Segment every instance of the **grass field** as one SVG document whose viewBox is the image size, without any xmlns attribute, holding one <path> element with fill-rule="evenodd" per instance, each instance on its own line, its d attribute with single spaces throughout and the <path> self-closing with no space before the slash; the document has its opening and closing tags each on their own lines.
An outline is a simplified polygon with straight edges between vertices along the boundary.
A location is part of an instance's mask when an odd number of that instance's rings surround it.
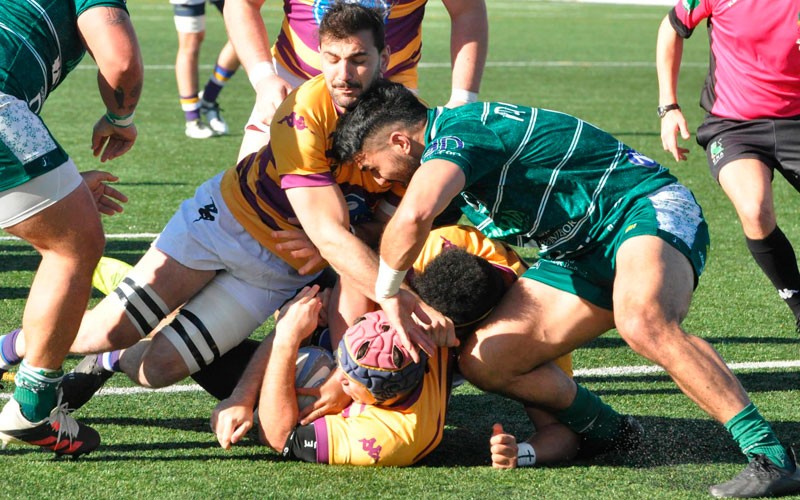
<svg viewBox="0 0 800 500">
<path fill-rule="evenodd" d="M 105 442 L 97 451 L 78 460 L 53 460 L 49 454 L 18 446 L 0 452 L 0 469 L 6 479 L 0 497 L 43 498 L 337 498 L 347 496 L 425 498 L 705 498 L 709 484 L 727 480 L 744 466 L 744 460 L 725 432 L 682 395 L 670 379 L 636 355 L 612 331 L 575 353 L 576 378 L 622 411 L 636 415 L 647 431 L 644 451 L 605 457 L 593 463 L 502 472 L 488 468 L 487 442 L 492 423 L 499 420 L 521 437 L 531 431 L 519 406 L 465 385 L 455 391 L 442 445 L 419 466 L 403 469 L 334 467 L 285 462 L 257 442 L 254 435 L 228 452 L 219 448 L 207 424 L 215 400 L 187 384 L 166 392 L 134 391 L 121 375 L 76 415 L 99 430 Z M 666 165 L 693 190 L 706 211 L 712 234 L 712 252 L 685 327 L 710 341 L 734 368 L 756 404 L 786 442 L 800 442 L 797 402 L 800 362 L 793 318 L 747 253 L 736 217 L 722 192 L 709 177 L 702 150 L 692 141 L 690 160 L 677 166 L 660 148 L 654 52 L 656 29 L 667 8 L 542 2 L 529 0 L 488 0 L 492 43 L 480 98 L 546 107 L 575 114 L 615 134 L 625 142 Z M 234 77 L 220 98 L 232 135 L 201 142 L 184 138 L 173 68 L 176 45 L 171 8 L 166 0 L 138 0 L 128 3 L 143 49 L 146 67 L 145 89 L 137 115 L 140 138 L 131 153 L 105 166 L 121 177 L 119 187 L 131 197 L 124 214 L 106 219 L 107 254 L 134 263 L 149 245 L 149 238 L 134 235 L 159 232 L 182 199 L 191 195 L 196 185 L 234 162 L 253 94 L 243 72 Z M 89 60 L 69 77 L 44 108 L 45 121 L 82 170 L 100 168 L 88 148 L 92 125 L 103 111 Z M 431 1 L 426 16 L 420 95 L 432 104 L 443 104 L 449 95 L 449 21 L 441 3 Z M 0 330 L 17 327 L 38 256 L 21 242 L 0 240 Z M 703 29 L 686 46 L 680 89 L 681 103 L 694 129 L 703 116 L 696 104 L 706 69 L 707 43 Z M 799 197 L 780 179 L 775 182 L 779 223 L 790 239 L 800 244 Z M 221 18 L 210 11 L 200 80 L 205 80 L 224 37 Z M 275 1 L 263 13 L 273 34 L 282 14 Z M 2 396 L 7 397 L 14 386 L 7 384 Z"/>
</svg>

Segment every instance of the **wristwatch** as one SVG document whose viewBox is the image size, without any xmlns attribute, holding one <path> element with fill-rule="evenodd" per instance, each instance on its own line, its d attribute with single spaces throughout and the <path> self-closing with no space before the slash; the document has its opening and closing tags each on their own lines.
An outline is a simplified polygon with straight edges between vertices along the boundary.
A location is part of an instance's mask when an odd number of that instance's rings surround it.
<svg viewBox="0 0 800 500">
<path fill-rule="evenodd" d="M 657 111 L 659 118 L 663 118 L 667 113 L 668 112 L 672 110 L 680 110 L 680 106 L 676 103 L 672 103 L 674 104 L 670 104 L 663 106 L 658 106 Z"/>
</svg>

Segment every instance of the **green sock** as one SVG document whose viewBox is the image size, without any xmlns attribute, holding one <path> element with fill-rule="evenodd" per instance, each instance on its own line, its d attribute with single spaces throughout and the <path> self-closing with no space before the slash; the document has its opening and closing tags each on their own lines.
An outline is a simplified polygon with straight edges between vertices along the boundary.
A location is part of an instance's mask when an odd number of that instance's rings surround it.
<svg viewBox="0 0 800 500">
<path fill-rule="evenodd" d="M 622 416 L 608 405 L 603 402 L 600 397 L 578 384 L 576 398 L 569 407 L 555 413 L 556 418 L 562 423 L 578 434 L 595 439 L 610 439 L 616 436 L 621 424 Z"/>
<path fill-rule="evenodd" d="M 32 422 L 38 422 L 49 416 L 51 411 L 57 403 L 57 393 L 59 384 L 63 377 L 63 370 L 50 370 L 33 367 L 23 360 L 15 377 L 16 388 L 13 397 L 19 403 L 23 417 Z"/>
<path fill-rule="evenodd" d="M 745 455 L 751 460 L 758 454 L 764 454 L 775 464 L 782 468 L 789 468 L 791 463 L 786 452 L 769 424 L 760 414 L 756 407 L 751 403 L 724 425 Z"/>
</svg>

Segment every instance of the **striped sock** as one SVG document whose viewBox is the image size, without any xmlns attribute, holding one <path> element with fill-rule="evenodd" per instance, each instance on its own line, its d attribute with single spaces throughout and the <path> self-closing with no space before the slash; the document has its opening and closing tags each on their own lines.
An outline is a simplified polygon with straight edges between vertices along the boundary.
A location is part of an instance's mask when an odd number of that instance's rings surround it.
<svg viewBox="0 0 800 500">
<path fill-rule="evenodd" d="M 593 439 L 606 439 L 613 438 L 619 430 L 622 422 L 622 416 L 607 404 L 602 401 L 598 396 L 582 386 L 577 384 L 577 391 L 575 399 L 569 407 L 555 413 L 556 418 L 574 432 Z"/>
<path fill-rule="evenodd" d="M 230 70 L 222 67 L 217 64 L 212 75 L 209 79 L 203 91 L 203 101 L 209 103 L 213 103 L 216 101 L 221 90 L 234 74 L 236 70 Z"/>
<path fill-rule="evenodd" d="M 120 365 L 120 357 L 123 350 L 114 350 L 114 351 L 103 353 L 98 356 L 98 364 L 105 370 L 111 372 L 121 372 Z"/>
<path fill-rule="evenodd" d="M 39 422 L 49 416 L 51 411 L 56 405 L 59 385 L 63 377 L 63 370 L 50 370 L 31 366 L 23 360 L 15 378 L 16 387 L 13 396 L 20 406 L 22 415 L 31 422 Z"/>
<path fill-rule="evenodd" d="M 198 94 L 187 96 L 180 96 L 180 101 L 182 109 L 185 115 L 185 121 L 194 121 L 200 118 L 200 108 L 201 104 L 199 99 Z"/>
</svg>

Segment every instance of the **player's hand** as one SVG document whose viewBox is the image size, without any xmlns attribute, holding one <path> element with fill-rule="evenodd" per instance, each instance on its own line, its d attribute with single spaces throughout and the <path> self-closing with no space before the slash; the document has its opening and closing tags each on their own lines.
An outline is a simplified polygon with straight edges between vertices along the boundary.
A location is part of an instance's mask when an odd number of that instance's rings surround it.
<svg viewBox="0 0 800 500">
<path fill-rule="evenodd" d="M 255 88 L 257 95 L 255 109 L 258 116 L 257 117 L 264 125 L 264 127 L 269 127 L 275 112 L 278 107 L 292 90 L 292 87 L 282 78 L 276 75 L 271 75 L 261 79 L 257 84 Z"/>
<path fill-rule="evenodd" d="M 290 255 L 297 259 L 305 259 L 306 261 L 298 271 L 299 275 L 304 275 L 310 272 L 322 264 L 324 260 L 317 248 L 302 229 L 290 230 L 273 231 L 271 234 L 273 238 L 280 241 L 275 247 L 281 251 L 289 251 Z"/>
<path fill-rule="evenodd" d="M 432 339 L 425 332 L 422 325 L 428 325 L 432 322 L 430 318 L 420 305 L 420 300 L 416 295 L 405 289 L 400 289 L 397 294 L 383 301 L 380 305 L 390 322 L 395 328 L 400 336 L 401 341 L 415 362 L 420 362 L 418 346 L 431 357 L 435 349 L 435 345 Z"/>
<path fill-rule="evenodd" d="M 119 179 L 112 174 L 104 171 L 94 170 L 80 173 L 82 177 L 92 194 L 98 211 L 107 215 L 112 215 L 123 212 L 123 208 L 120 204 L 128 201 L 127 196 L 107 184 L 109 182 L 115 182 Z"/>
<path fill-rule="evenodd" d="M 518 447 L 515 436 L 505 433 L 501 424 L 495 423 L 492 430 L 492 435 L 490 439 L 490 448 L 492 464 L 493 468 L 502 469 L 511 469 L 517 467 Z"/>
<path fill-rule="evenodd" d="M 100 161 L 103 162 L 114 159 L 122 155 L 131 149 L 138 135 L 136 127 L 133 123 L 127 127 L 117 127 L 113 125 L 103 115 L 94 125 L 92 137 L 92 150 L 95 157 L 100 156 Z"/>
<path fill-rule="evenodd" d="M 689 149 L 678 146 L 677 137 L 679 132 L 683 140 L 688 140 L 690 135 L 687 123 L 681 111 L 677 109 L 668 112 L 661 120 L 661 134 L 662 146 L 665 151 L 669 151 L 677 161 L 686 160 Z"/>
<path fill-rule="evenodd" d="M 253 426 L 253 406 L 243 405 L 237 398 L 231 397 L 219 402 L 211 414 L 210 425 L 217 438 L 220 445 L 223 449 L 230 449 L 231 445 L 239 442 Z"/>
<path fill-rule="evenodd" d="M 282 339 L 289 340 L 299 345 L 300 342 L 311 334 L 317 326 L 322 303 L 316 295 L 319 290 L 319 285 L 314 285 L 310 287 L 305 287 L 291 300 L 280 309 L 276 323 L 275 340 Z"/>
<path fill-rule="evenodd" d="M 319 388 L 296 388 L 297 395 L 303 395 L 317 397 L 314 403 L 305 408 L 298 416 L 301 425 L 307 425 L 318 419 L 330 414 L 335 414 L 339 413 L 352 403 L 352 399 L 345 393 L 340 382 L 340 368 L 337 368 Z"/>
<path fill-rule="evenodd" d="M 443 347 L 456 347 L 461 343 L 456 336 L 454 324 L 452 320 L 424 302 L 420 300 L 419 305 L 427 315 L 429 319 L 429 323 L 423 324 L 423 328 L 426 333 L 431 339 L 435 345 Z"/>
</svg>

